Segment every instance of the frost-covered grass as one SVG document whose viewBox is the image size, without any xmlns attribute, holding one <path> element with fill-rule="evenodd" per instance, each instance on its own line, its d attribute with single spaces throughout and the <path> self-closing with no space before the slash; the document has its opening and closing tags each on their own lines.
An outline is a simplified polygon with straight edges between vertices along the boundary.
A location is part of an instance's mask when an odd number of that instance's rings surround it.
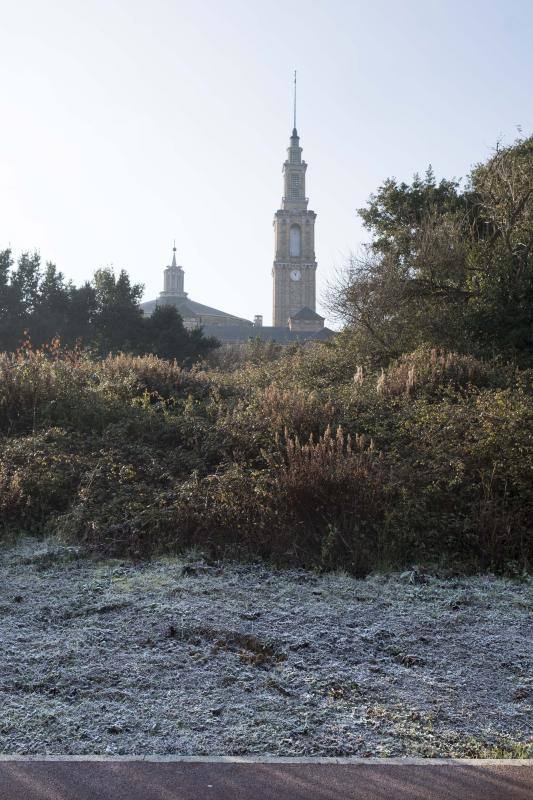
<svg viewBox="0 0 533 800">
<path fill-rule="evenodd" d="M 139 565 L 120 561 L 94 562 L 56 544 L 28 541 L 0 550 L 0 751 L 4 753 L 137 753 L 322 755 L 531 756 L 533 681 L 531 676 L 533 584 L 488 576 L 441 578 L 416 572 L 358 579 L 339 574 L 320 575 L 300 570 L 272 571 L 261 565 L 207 564 L 198 559 L 164 559 Z"/>
</svg>

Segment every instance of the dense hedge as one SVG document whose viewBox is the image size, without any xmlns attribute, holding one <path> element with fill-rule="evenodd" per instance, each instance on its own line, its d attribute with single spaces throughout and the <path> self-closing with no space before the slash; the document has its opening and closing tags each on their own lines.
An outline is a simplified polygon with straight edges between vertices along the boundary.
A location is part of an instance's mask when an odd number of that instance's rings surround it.
<svg viewBox="0 0 533 800">
<path fill-rule="evenodd" d="M 252 358 L 240 358 L 232 370 L 227 363 L 183 371 L 176 364 L 153 357 L 115 356 L 98 361 L 81 352 L 24 352 L 0 357 L 0 518 L 4 537 L 22 531 L 38 534 L 53 533 L 110 553 L 127 553 L 138 557 L 197 546 L 214 556 L 263 557 L 278 563 L 349 570 L 360 575 L 376 568 L 421 563 L 513 571 L 527 569 L 532 557 L 533 483 L 533 410 L 530 372 L 423 348 L 376 373 L 359 367 L 342 337 L 335 343 L 284 352 L 254 348 Z"/>
</svg>

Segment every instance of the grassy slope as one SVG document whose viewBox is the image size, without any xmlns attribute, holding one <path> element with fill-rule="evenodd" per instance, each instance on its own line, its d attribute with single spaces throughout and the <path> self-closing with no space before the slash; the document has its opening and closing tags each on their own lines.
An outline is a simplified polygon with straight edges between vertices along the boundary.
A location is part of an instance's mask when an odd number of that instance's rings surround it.
<svg viewBox="0 0 533 800">
<path fill-rule="evenodd" d="M 533 585 L 492 576 L 442 577 L 419 572 L 355 579 L 339 572 L 321 576 L 301 570 L 275 571 L 259 566 L 226 563 L 208 564 L 194 556 L 162 559 L 140 565 L 118 560 L 93 562 L 50 541 L 45 545 L 22 541 L 14 548 L 0 548 L 0 610 L 2 614 L 0 752 L 35 753 L 128 753 L 429 756 L 480 757 L 531 757 L 533 686 L 529 674 Z"/>
</svg>

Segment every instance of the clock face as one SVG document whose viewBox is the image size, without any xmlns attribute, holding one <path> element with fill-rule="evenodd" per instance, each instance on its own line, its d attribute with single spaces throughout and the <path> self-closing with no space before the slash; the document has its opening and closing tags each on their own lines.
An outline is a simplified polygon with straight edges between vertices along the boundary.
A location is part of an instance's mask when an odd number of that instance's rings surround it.
<svg viewBox="0 0 533 800">
<path fill-rule="evenodd" d="M 292 281 L 299 281 L 301 277 L 301 272 L 297 269 L 295 269 L 290 272 L 290 277 Z"/>
</svg>

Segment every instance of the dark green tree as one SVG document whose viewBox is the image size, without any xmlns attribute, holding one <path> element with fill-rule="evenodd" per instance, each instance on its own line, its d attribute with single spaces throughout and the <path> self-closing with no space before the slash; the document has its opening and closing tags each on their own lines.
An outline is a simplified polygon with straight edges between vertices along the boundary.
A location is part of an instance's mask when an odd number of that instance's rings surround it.
<svg viewBox="0 0 533 800">
<path fill-rule="evenodd" d="M 13 349 L 16 345 L 15 325 L 19 326 L 21 311 L 18 306 L 17 297 L 10 282 L 11 273 L 14 263 L 11 250 L 7 249 L 0 252 L 0 350 L 9 349 Z"/>
<path fill-rule="evenodd" d="M 2 285 L 0 289 L 2 308 L 2 319 L 0 326 L 2 333 L 2 346 L 6 349 L 14 349 L 20 345 L 25 338 L 38 301 L 38 290 L 41 274 L 40 257 L 37 252 L 30 254 L 26 252 L 22 253 L 15 267 L 10 250 L 5 250 L 2 255 L 1 280 Z"/>
<path fill-rule="evenodd" d="M 526 364 L 533 363 L 532 310 L 533 174 L 533 139 L 529 138 L 497 151 L 488 161 L 473 170 L 463 192 L 456 180 L 436 182 L 431 168 L 422 180 L 416 175 L 411 185 L 389 180 L 370 199 L 368 207 L 358 211 L 373 238 L 359 259 L 354 258 L 331 294 L 331 309 L 347 321 L 363 357 L 383 363 L 424 343 L 488 356 L 499 355 Z"/>
<path fill-rule="evenodd" d="M 429 166 L 423 178 L 415 174 L 412 184 L 398 183 L 394 178 L 386 180 L 376 194 L 371 195 L 367 207 L 357 210 L 365 227 L 372 235 L 371 248 L 374 253 L 393 254 L 400 260 L 408 261 L 418 248 L 420 231 L 425 225 L 427 220 L 463 210 L 465 206 L 465 200 L 459 189 L 460 183 L 457 179 L 436 181 L 433 169 Z"/>
<path fill-rule="evenodd" d="M 29 322 L 29 329 L 31 340 L 38 346 L 49 342 L 56 337 L 65 342 L 69 337 L 69 328 L 71 323 L 69 290 L 65 282 L 63 274 L 59 272 L 53 263 L 48 262 L 43 276 L 38 288 L 36 304 Z"/>
<path fill-rule="evenodd" d="M 468 324 L 482 352 L 489 354 L 500 354 L 526 365 L 533 365 L 533 136 L 504 148 L 498 147 L 493 156 L 484 164 L 478 165 L 471 173 L 469 186 L 474 219 L 475 244 L 470 253 L 470 275 L 469 286 L 473 292 L 468 311 Z"/>
<path fill-rule="evenodd" d="M 189 331 L 185 328 L 183 321 L 175 306 L 171 305 L 157 306 L 151 316 L 144 321 L 145 336 L 143 350 L 154 354 L 162 358 L 175 359 L 181 363 L 189 365 L 206 355 L 212 349 L 218 345 L 218 341 L 211 337 L 205 337 L 200 329 Z"/>
<path fill-rule="evenodd" d="M 78 287 L 66 282 L 63 275 L 53 263 L 47 263 L 45 271 L 41 273 L 39 254 L 22 253 L 15 268 L 10 250 L 0 251 L 0 350 L 15 350 L 29 336 L 32 344 L 39 347 L 47 344 L 57 337 L 62 345 L 71 346 L 77 343 L 91 347 L 102 355 L 112 352 L 153 353 L 163 358 L 176 359 L 186 365 L 194 363 L 219 344 L 217 340 L 205 337 L 200 329 L 189 331 L 184 327 L 182 319 L 174 306 L 160 306 L 150 318 L 145 318 L 139 304 L 143 289 L 141 285 L 132 283 L 124 269 L 117 277 L 110 268 L 97 270 L 92 281 Z"/>
<path fill-rule="evenodd" d="M 35 309 L 38 303 L 39 286 L 41 278 L 41 264 L 40 255 L 37 251 L 31 254 L 27 252 L 23 252 L 19 258 L 16 267 L 11 275 L 11 285 L 19 303 L 22 316 L 27 319 Z"/>
<path fill-rule="evenodd" d="M 132 284 L 126 271 L 122 270 L 117 278 L 111 268 L 96 270 L 93 282 L 96 302 L 96 310 L 93 321 L 94 329 L 94 339 L 101 353 L 123 351 L 136 352 L 141 343 L 143 335 L 143 314 L 139 303 L 142 296 L 143 288 L 141 284 Z"/>
<path fill-rule="evenodd" d="M 67 284 L 69 298 L 68 307 L 68 323 L 64 338 L 65 343 L 71 345 L 76 343 L 87 344 L 93 341 L 95 334 L 95 325 L 94 323 L 97 312 L 97 305 L 96 290 L 90 282 L 86 282 L 78 288 L 71 283 Z"/>
</svg>

